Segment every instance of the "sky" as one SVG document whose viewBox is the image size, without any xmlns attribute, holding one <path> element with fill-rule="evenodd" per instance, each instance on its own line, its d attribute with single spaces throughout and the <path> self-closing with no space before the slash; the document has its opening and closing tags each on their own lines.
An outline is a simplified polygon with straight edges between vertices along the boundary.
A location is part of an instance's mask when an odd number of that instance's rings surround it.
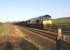
<svg viewBox="0 0 70 50">
<path fill-rule="evenodd" d="M 55 18 L 66 17 L 70 17 L 70 0 L 0 0 L 0 22 L 5 22 L 18 21 L 22 21 L 27 20 L 31 18 L 33 18 L 44 15 L 48 14 L 49 15 L 53 17 L 51 18 Z"/>
</svg>

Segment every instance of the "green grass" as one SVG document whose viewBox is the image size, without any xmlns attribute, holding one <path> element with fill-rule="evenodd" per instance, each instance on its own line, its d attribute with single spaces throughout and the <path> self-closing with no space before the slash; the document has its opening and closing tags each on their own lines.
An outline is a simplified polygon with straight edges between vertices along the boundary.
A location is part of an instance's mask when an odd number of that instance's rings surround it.
<svg viewBox="0 0 70 50">
<path fill-rule="evenodd" d="M 55 24 L 63 24 L 70 25 L 70 18 L 61 18 L 59 19 L 52 19 L 54 25 Z"/>
<path fill-rule="evenodd" d="M 6 26 L 5 26 L 2 24 L 0 24 L 0 35 L 1 35 L 6 32 Z"/>
</svg>

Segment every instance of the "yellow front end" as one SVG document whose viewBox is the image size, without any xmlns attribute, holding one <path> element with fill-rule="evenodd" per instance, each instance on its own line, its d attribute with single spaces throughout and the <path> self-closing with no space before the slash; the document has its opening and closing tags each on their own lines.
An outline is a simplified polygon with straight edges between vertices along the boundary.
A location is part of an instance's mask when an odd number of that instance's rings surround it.
<svg viewBox="0 0 70 50">
<path fill-rule="evenodd" d="M 45 30 L 47 27 L 52 25 L 52 20 L 46 20 L 48 19 L 44 20 L 43 21 L 43 26 Z"/>
</svg>

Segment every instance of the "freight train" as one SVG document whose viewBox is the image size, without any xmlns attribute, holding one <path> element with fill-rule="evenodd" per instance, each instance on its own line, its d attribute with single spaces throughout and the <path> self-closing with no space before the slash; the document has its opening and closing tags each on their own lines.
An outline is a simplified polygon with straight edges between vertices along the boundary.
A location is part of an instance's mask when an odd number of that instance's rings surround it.
<svg viewBox="0 0 70 50">
<path fill-rule="evenodd" d="M 42 29 L 44 28 L 44 30 L 47 26 L 51 26 L 52 22 L 51 20 L 51 16 L 49 15 L 42 15 L 44 16 L 40 16 L 36 18 L 35 18 L 25 21 L 25 25 L 30 27 Z"/>
</svg>

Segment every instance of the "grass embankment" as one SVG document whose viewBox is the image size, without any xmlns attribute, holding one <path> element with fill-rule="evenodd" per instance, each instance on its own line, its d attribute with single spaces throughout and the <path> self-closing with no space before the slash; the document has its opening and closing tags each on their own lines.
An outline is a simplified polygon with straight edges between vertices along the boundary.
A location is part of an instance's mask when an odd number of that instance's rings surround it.
<svg viewBox="0 0 70 50">
<path fill-rule="evenodd" d="M 2 33 L 5 33 L 7 29 L 5 25 L 4 24 L 0 24 L 0 36 L 4 34 Z"/>
<path fill-rule="evenodd" d="M 57 23 L 57 25 L 59 24 L 66 25 L 70 25 L 70 17 L 66 18 L 62 18 L 56 19 L 51 20 L 54 22 L 52 23 L 56 25 Z"/>
</svg>

